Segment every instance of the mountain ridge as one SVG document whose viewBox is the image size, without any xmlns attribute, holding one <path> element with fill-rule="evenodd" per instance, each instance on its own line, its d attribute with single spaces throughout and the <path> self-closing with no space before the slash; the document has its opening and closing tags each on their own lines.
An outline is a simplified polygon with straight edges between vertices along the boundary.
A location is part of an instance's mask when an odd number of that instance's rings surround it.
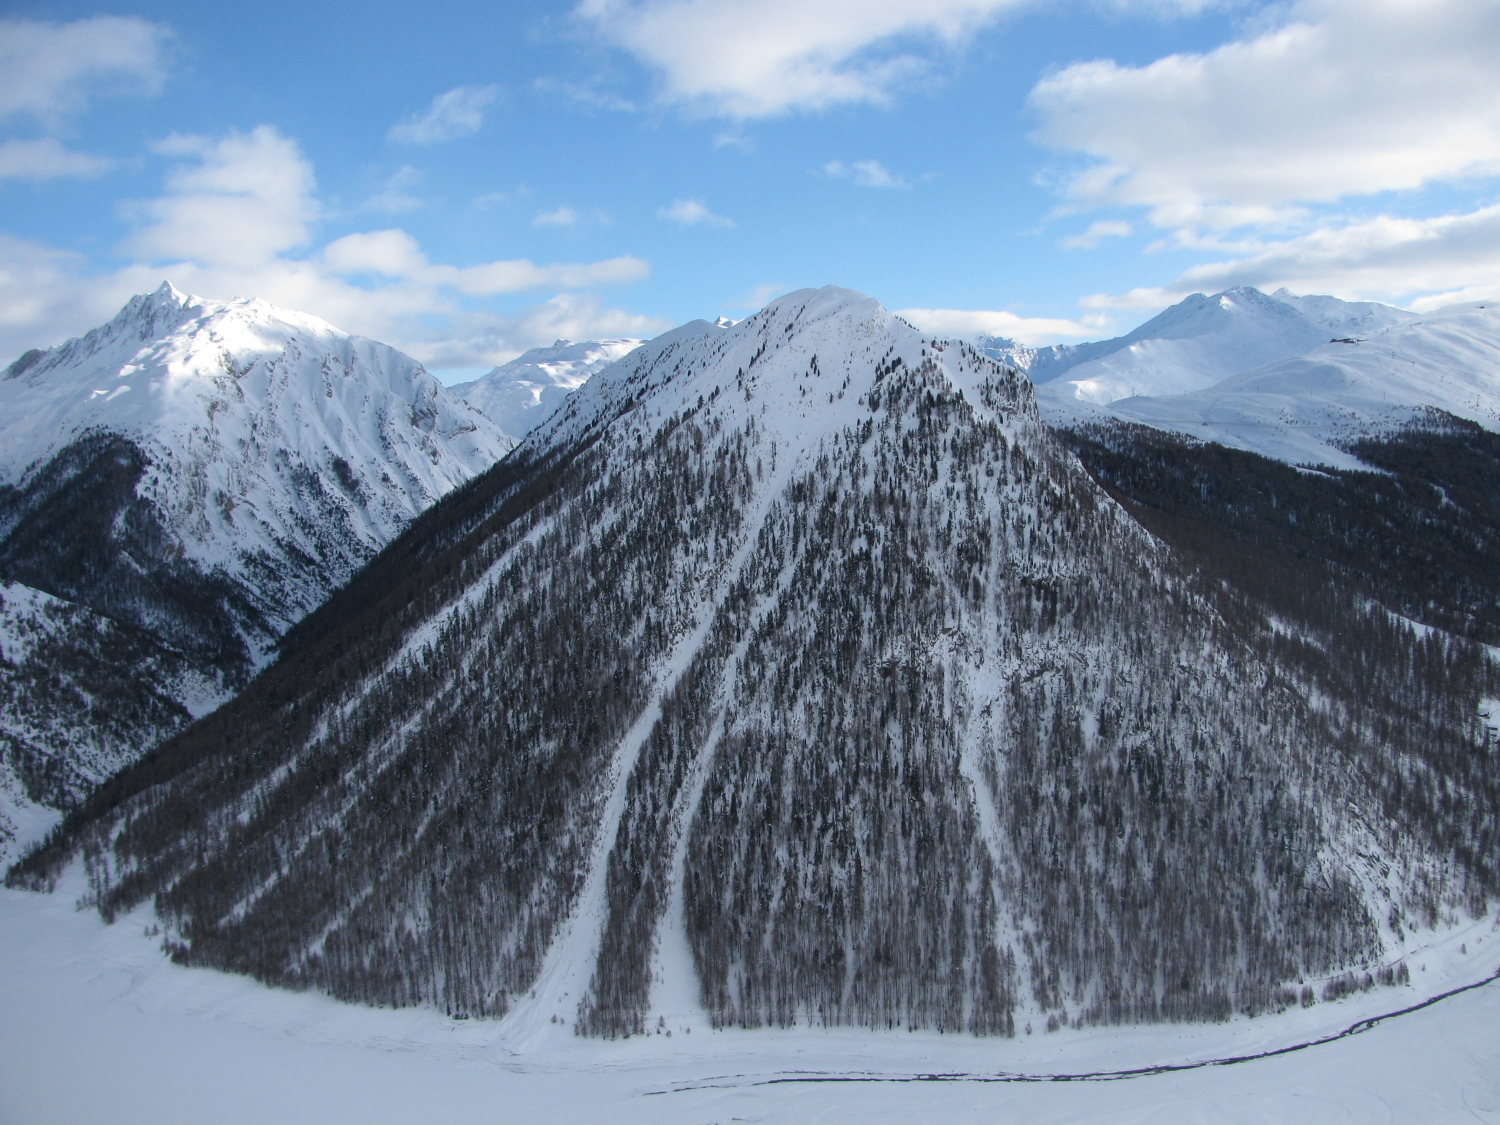
<svg viewBox="0 0 1500 1125">
<path fill-rule="evenodd" d="M 174 957 L 350 999 L 499 1018 L 502 1042 L 524 1051 L 556 1034 L 631 1035 L 671 1016 L 706 1026 L 852 1025 L 1016 1034 L 1022 1025 L 1216 1019 L 1294 1005 L 1306 980 L 1399 959 L 1406 935 L 1459 910 L 1483 912 L 1499 889 L 1486 862 L 1500 796 L 1478 709 L 1496 677 L 1474 645 L 1414 633 L 1354 592 L 1320 584 L 1321 618 L 1293 631 L 1251 596 L 1198 573 L 1107 496 L 1041 424 L 1030 383 L 969 347 L 921 335 L 862 294 L 828 289 L 791 293 L 733 328 L 701 327 L 637 351 L 587 384 L 509 458 L 421 518 L 371 570 L 363 596 L 315 615 L 317 627 L 237 698 L 101 789 L 46 847 L 12 870 L 10 884 L 43 887 L 84 847 L 97 904 L 106 917 L 152 900 Z"/>
<path fill-rule="evenodd" d="M 1283 289 L 1270 296 L 1245 285 L 1211 295 L 1192 294 L 1123 336 L 1097 342 L 1026 349 L 999 338 L 986 338 L 978 345 L 988 354 L 1025 372 L 1037 386 L 1047 386 L 1053 399 L 1100 405 L 1128 397 L 1176 394 L 1200 390 L 1246 369 L 1299 355 L 1328 341 L 1328 334 L 1382 328 L 1411 318 L 1413 314 L 1375 303 L 1346 302 L 1327 296 L 1299 297 Z"/>
<path fill-rule="evenodd" d="M 0 724 L 0 766 L 8 799 L 66 805 L 159 739 L 241 687 L 271 657 L 278 636 L 344 582 L 422 508 L 499 457 L 512 444 L 493 422 L 444 390 L 418 363 L 383 344 L 344 334 L 322 320 L 254 300 L 214 301 L 190 297 L 167 284 L 134 298 L 109 323 L 54 348 L 27 352 L 0 374 L 0 577 L 13 584 L 11 605 L 37 607 L 30 627 L 52 638 L 48 652 L 88 653 L 98 692 L 78 682 L 63 694 L 78 705 L 52 710 L 40 688 L 58 669 L 25 660 L 0 667 L 13 699 Z M 97 628 L 122 629 L 155 654 L 137 669 L 111 669 L 89 634 Z"/>
<path fill-rule="evenodd" d="M 549 346 L 534 348 L 474 380 L 450 386 L 449 390 L 482 411 L 502 428 L 515 442 L 552 414 L 566 396 L 602 368 L 618 360 L 644 342 L 640 339 L 621 338 L 579 342 L 559 339 Z"/>
</svg>

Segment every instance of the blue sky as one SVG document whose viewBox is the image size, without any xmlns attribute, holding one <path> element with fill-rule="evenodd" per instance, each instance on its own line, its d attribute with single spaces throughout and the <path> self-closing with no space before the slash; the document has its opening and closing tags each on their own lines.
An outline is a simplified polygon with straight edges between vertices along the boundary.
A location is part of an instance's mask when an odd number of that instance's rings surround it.
<svg viewBox="0 0 1500 1125">
<path fill-rule="evenodd" d="M 0 359 L 84 330 L 163 278 L 206 296 L 258 295 L 400 345 L 452 379 L 553 339 L 649 334 L 695 316 L 742 315 L 789 288 L 833 282 L 868 292 L 936 331 L 997 331 L 1033 344 L 1115 334 L 1187 293 L 1243 283 L 1422 306 L 1496 293 L 1500 278 L 1500 0 L 1051 0 L 567 0 L 563 2 L 346 6 L 10 3 L 0 28 Z"/>
</svg>

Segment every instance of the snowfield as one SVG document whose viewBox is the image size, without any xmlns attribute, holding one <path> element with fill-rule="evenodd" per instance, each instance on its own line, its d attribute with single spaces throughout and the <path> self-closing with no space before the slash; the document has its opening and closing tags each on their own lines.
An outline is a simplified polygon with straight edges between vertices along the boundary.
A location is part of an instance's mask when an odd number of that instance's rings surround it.
<svg viewBox="0 0 1500 1125">
<path fill-rule="evenodd" d="M 637 338 L 578 342 L 559 340 L 549 347 L 535 348 L 471 381 L 448 388 L 497 423 L 513 441 L 518 441 L 553 413 L 565 398 L 598 371 L 628 354 L 643 342 Z"/>
<path fill-rule="evenodd" d="M 1057 1077 L 1183 1065 L 1297 1047 L 1444 991 L 1478 983 L 1500 968 L 1500 932 L 1493 918 L 1456 928 L 1411 958 L 1412 986 L 1367 993 L 1276 1016 L 1211 1025 L 1066 1031 L 1001 1040 L 902 1032 L 712 1032 L 705 1028 L 611 1042 L 561 1037 L 535 1053 L 512 1054 L 497 1045 L 495 1021 L 454 1021 L 428 1009 L 380 1010 L 342 1004 L 319 995 L 272 990 L 243 977 L 175 966 L 162 956 L 143 910 L 106 927 L 93 911 L 74 909 L 84 881 L 76 869 L 53 896 L 0 890 L 0 1120 L 15 1125 L 109 1122 L 117 1125 L 490 1122 L 704 1125 L 711 1123 L 1185 1122 L 1500 1121 L 1500 983 L 1491 982 L 1327 1043 L 1240 1063 L 1100 1080 L 1053 1081 Z"/>
<path fill-rule="evenodd" d="M 1195 294 L 1119 340 L 1028 351 L 990 340 L 986 352 L 1023 369 L 1037 385 L 1037 403 L 1047 423 L 1068 428 L 1123 420 L 1288 462 L 1354 469 L 1366 467 L 1344 447 L 1349 443 L 1429 421 L 1433 409 L 1495 430 L 1500 424 L 1500 309 L 1495 300 L 1456 304 L 1419 316 L 1381 305 L 1235 289 L 1207 298 Z"/>
</svg>

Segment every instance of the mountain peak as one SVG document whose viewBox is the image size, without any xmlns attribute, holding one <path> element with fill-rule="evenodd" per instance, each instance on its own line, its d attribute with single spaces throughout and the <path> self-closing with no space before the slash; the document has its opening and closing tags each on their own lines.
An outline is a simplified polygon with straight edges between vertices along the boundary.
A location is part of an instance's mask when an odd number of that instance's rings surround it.
<svg viewBox="0 0 1500 1125">
<path fill-rule="evenodd" d="M 550 346 L 533 348 L 475 380 L 455 385 L 450 389 L 500 426 L 516 442 L 555 411 L 562 401 L 596 372 L 620 359 L 643 343 L 634 337 L 578 342 L 559 338 Z"/>
</svg>

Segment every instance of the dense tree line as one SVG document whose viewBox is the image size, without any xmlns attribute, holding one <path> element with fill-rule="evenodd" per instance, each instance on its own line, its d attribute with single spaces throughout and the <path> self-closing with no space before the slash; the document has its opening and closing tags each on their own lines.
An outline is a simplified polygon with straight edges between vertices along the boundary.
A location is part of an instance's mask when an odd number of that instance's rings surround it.
<svg viewBox="0 0 1500 1125">
<path fill-rule="evenodd" d="M 1136 425 L 1094 426 L 1060 433 L 1095 478 L 1157 534 L 1261 598 L 1283 604 L 1303 593 L 1298 614 L 1316 613 L 1328 580 L 1376 599 L 1398 614 L 1492 645 L 1500 641 L 1500 435 L 1433 410 L 1423 422 L 1392 434 L 1363 437 L 1348 446 L 1371 470 L 1304 469 L 1242 451 Z"/>
</svg>

